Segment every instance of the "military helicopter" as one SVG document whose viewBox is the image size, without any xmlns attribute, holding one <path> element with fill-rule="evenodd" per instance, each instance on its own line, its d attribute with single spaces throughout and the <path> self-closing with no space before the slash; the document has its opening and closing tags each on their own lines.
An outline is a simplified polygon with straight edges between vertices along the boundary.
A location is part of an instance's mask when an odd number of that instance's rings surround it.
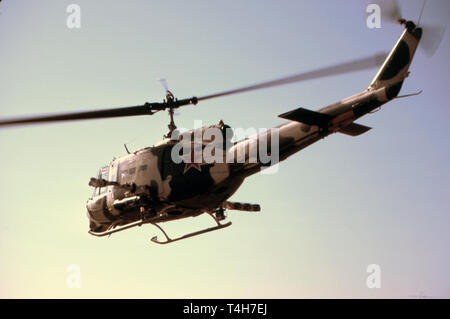
<svg viewBox="0 0 450 319">
<path fill-rule="evenodd" d="M 222 222 L 226 217 L 226 210 L 260 212 L 260 205 L 227 201 L 239 188 L 246 178 L 275 163 L 265 162 L 258 155 L 252 162 L 251 143 L 262 141 L 269 154 L 278 153 L 280 162 L 301 150 L 333 133 L 340 133 L 352 136 L 359 136 L 372 128 L 354 122 L 359 118 L 378 110 L 384 104 L 396 98 L 415 95 L 421 92 L 399 96 L 403 82 L 409 74 L 409 68 L 422 35 L 422 29 L 413 22 L 395 17 L 405 29 L 388 55 L 382 54 L 287 77 L 200 97 L 176 99 L 164 83 L 167 98 L 162 102 L 146 103 L 142 105 L 81 112 L 35 116 L 23 118 L 0 119 L 0 127 L 51 122 L 147 115 L 153 115 L 160 111 L 168 110 L 170 119 L 169 130 L 162 141 L 153 146 L 130 152 L 125 156 L 112 160 L 108 166 L 100 168 L 98 175 L 90 179 L 89 184 L 94 190 L 86 205 L 91 235 L 102 237 L 146 224 L 155 225 L 166 238 L 160 241 L 156 235 L 151 241 L 160 244 L 166 244 L 231 226 L 231 222 Z M 274 128 L 279 136 L 275 148 L 269 131 L 258 133 L 255 137 L 231 142 L 230 127 L 221 121 L 217 124 L 193 130 L 180 134 L 174 122 L 174 111 L 179 108 L 214 98 L 318 78 L 372 68 L 382 65 L 366 90 L 316 111 L 300 107 L 278 116 L 288 121 Z M 214 226 L 172 239 L 159 224 L 188 217 L 195 217 L 203 214 L 209 215 L 216 222 Z M 224 152 L 218 157 L 224 159 L 231 154 L 234 161 L 218 160 L 208 163 L 203 159 L 195 160 L 194 149 L 204 150 L 207 145 L 211 143 Z M 173 152 L 182 139 L 192 148 L 183 154 L 184 161 L 174 162 Z M 206 138 L 205 133 L 211 129 L 222 134 L 223 139 Z M 196 135 L 202 137 L 199 142 L 194 139 Z M 241 160 L 235 160 L 238 153 Z"/>
</svg>

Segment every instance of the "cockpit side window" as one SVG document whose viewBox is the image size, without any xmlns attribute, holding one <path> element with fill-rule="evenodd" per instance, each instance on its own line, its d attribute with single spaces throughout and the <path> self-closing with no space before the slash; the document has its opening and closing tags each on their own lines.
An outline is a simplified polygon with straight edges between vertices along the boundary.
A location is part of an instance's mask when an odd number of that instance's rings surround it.
<svg viewBox="0 0 450 319">
<path fill-rule="evenodd" d="M 102 179 L 108 181 L 109 170 L 109 166 L 108 166 L 101 168 L 99 174 L 101 178 Z M 103 187 L 99 189 L 99 195 L 106 193 L 106 187 Z"/>
</svg>

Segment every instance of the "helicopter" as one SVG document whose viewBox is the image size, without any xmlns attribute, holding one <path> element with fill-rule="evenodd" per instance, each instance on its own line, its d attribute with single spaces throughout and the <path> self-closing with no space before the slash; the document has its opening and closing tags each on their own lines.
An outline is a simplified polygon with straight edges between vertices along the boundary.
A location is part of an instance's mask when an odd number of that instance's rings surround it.
<svg viewBox="0 0 450 319">
<path fill-rule="evenodd" d="M 99 169 L 98 175 L 90 179 L 89 184 L 93 189 L 93 193 L 86 203 L 87 216 L 89 221 L 89 234 L 99 237 L 107 236 L 132 228 L 148 224 L 158 227 L 164 237 L 163 241 L 153 236 L 150 241 L 159 244 L 168 244 L 231 226 L 231 221 L 225 222 L 227 210 L 250 212 L 259 212 L 262 208 L 257 204 L 227 201 L 240 187 L 246 178 L 282 161 L 312 144 L 334 133 L 358 136 L 367 132 L 372 128 L 355 122 L 359 118 L 379 110 L 384 104 L 397 98 L 417 95 L 421 92 L 399 96 L 403 82 L 409 74 L 409 69 L 422 35 L 422 29 L 413 22 L 397 17 L 396 21 L 405 28 L 388 56 L 384 53 L 332 66 L 205 96 L 177 99 L 163 82 L 167 97 L 161 102 L 147 102 L 142 105 L 98 110 L 7 119 L 0 119 L 0 127 L 19 125 L 132 116 L 151 115 L 167 110 L 170 118 L 169 129 L 163 140 L 153 146 L 130 152 L 125 144 L 126 155 L 112 160 L 108 165 Z M 174 123 L 174 113 L 177 108 L 197 104 L 202 101 L 240 93 L 372 68 L 380 67 L 374 78 L 366 90 L 315 111 L 300 107 L 277 116 L 288 121 L 255 136 L 232 142 L 232 129 L 221 120 L 216 124 L 180 133 Z M 203 214 L 209 215 L 214 220 L 214 226 L 173 238 L 168 235 L 160 224 L 189 217 L 196 217 Z M 277 160 L 265 161 L 259 155 L 253 156 L 251 145 L 256 144 L 270 155 L 277 154 Z M 214 145 L 214 161 L 207 161 L 202 155 L 198 160 L 195 149 L 202 153 L 209 145 Z M 174 154 L 182 160 L 175 161 Z"/>
</svg>

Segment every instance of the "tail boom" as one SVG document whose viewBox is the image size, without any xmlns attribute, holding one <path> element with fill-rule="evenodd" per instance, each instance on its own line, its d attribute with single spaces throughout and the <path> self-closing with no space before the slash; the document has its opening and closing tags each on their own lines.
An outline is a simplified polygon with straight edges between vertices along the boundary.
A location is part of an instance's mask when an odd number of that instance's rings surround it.
<svg viewBox="0 0 450 319">
<path fill-rule="evenodd" d="M 278 116 L 289 121 L 276 127 L 279 132 L 279 161 L 282 161 L 290 156 L 325 137 L 333 133 L 341 133 L 352 136 L 359 136 L 372 128 L 354 122 L 359 118 L 378 109 L 384 104 L 397 97 L 404 80 L 409 74 L 409 68 L 422 35 L 422 29 L 418 27 L 412 22 L 403 22 L 406 28 L 377 73 L 375 77 L 366 90 L 316 111 L 300 108 L 284 113 Z M 258 172 L 264 165 L 260 162 L 240 166 L 232 173 L 240 175 L 248 176 Z M 244 146 L 245 141 L 240 141 L 231 150 Z M 267 145 L 267 151 L 271 147 Z"/>
</svg>

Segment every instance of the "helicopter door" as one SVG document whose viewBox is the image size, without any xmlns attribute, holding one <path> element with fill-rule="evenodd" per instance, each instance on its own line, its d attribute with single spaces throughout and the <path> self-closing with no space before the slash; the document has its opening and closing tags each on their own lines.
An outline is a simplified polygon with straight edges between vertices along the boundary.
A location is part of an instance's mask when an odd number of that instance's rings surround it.
<svg viewBox="0 0 450 319">
<path fill-rule="evenodd" d="M 114 186 L 110 185 L 112 186 L 107 186 L 107 205 L 109 209 L 113 215 L 117 215 L 121 213 L 120 212 L 113 208 L 113 203 L 115 199 L 114 192 Z M 109 167 L 108 177 L 108 181 L 115 182 L 117 182 L 118 162 L 119 161 L 112 161 Z"/>
<path fill-rule="evenodd" d="M 210 176 L 208 167 L 212 165 L 206 165 L 203 163 L 190 163 L 190 160 L 197 160 L 192 157 L 193 148 L 196 147 L 201 149 L 202 145 L 193 145 L 187 154 L 183 154 L 183 159 L 187 161 L 187 163 L 183 161 L 180 163 L 174 163 L 171 156 L 172 147 L 167 147 L 164 151 L 162 167 L 162 174 L 163 180 L 170 179 L 170 198 L 173 200 L 180 200 L 187 199 L 205 192 L 214 183 Z"/>
</svg>

